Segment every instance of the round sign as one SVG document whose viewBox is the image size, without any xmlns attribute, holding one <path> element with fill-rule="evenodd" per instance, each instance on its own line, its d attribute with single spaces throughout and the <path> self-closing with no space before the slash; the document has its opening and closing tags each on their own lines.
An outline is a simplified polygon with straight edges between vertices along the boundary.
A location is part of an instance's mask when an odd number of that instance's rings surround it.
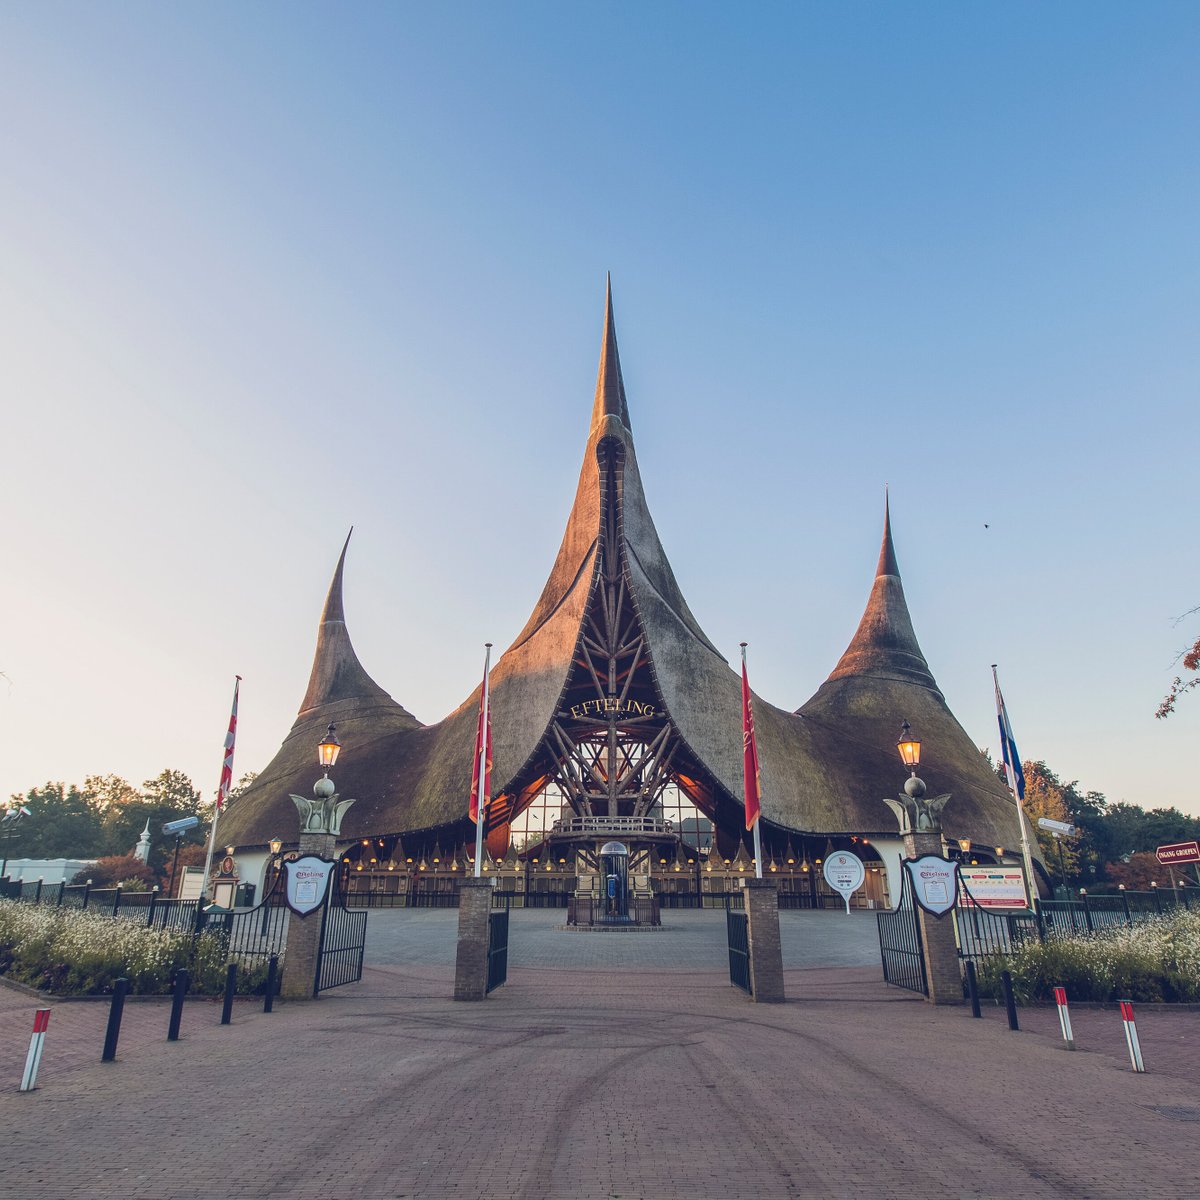
<svg viewBox="0 0 1200 1200">
<path fill-rule="evenodd" d="M 823 866 L 823 872 L 826 882 L 843 897 L 848 913 L 851 894 L 861 886 L 865 879 L 865 869 L 861 860 L 853 852 L 837 851 L 826 856 Z"/>
</svg>

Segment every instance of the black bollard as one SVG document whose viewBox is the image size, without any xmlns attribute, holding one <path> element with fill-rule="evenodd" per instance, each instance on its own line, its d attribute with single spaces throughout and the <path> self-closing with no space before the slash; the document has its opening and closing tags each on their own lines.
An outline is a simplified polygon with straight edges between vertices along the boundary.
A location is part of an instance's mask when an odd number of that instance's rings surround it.
<svg viewBox="0 0 1200 1200">
<path fill-rule="evenodd" d="M 129 984 L 128 978 L 121 977 L 115 981 L 108 1020 L 102 1057 L 102 1063 L 115 1061 L 124 1004 Z"/>
<path fill-rule="evenodd" d="M 190 983 L 189 972 L 182 968 L 176 974 L 173 993 L 168 1035 L 168 1040 L 178 1040 L 184 1000 Z"/>
<path fill-rule="evenodd" d="M 222 1025 L 229 1025 L 231 1021 L 234 997 L 236 990 L 238 968 L 236 963 L 230 963 L 227 967 L 227 972 L 221 1021 Z"/>
<path fill-rule="evenodd" d="M 1010 1030 L 1018 1031 L 1019 1027 L 1015 1001 L 1013 993 L 1011 975 L 1008 970 L 1002 970 L 1001 978 L 1008 1021 Z"/>
<path fill-rule="evenodd" d="M 971 1014 L 973 1018 L 981 1018 L 981 1013 L 977 982 L 976 967 L 973 960 L 967 958 L 966 965 L 966 974 L 968 991 L 971 1007 Z"/>
<path fill-rule="evenodd" d="M 279 958 L 277 954 L 272 954 L 269 959 L 263 1013 L 271 1013 L 273 1009 L 273 1003 L 276 990 Z"/>
</svg>

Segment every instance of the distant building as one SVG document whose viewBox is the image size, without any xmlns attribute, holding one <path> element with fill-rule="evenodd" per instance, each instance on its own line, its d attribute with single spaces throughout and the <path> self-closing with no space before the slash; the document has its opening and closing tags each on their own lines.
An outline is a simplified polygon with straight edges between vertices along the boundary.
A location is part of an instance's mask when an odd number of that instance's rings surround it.
<svg viewBox="0 0 1200 1200">
<path fill-rule="evenodd" d="M 488 870 L 500 873 L 503 888 L 549 896 L 569 892 L 594 862 L 598 845 L 616 836 L 631 846 L 631 876 L 663 893 L 720 892 L 753 867 L 751 843 L 744 829 L 740 676 L 702 630 L 683 597 L 645 502 L 620 366 L 610 293 L 607 301 L 598 381 L 577 492 L 556 561 L 529 620 L 493 668 L 490 684 L 495 760 L 486 812 Z M 954 855 L 965 838 L 978 862 L 1019 861 L 1020 836 L 1013 801 L 947 706 L 918 644 L 904 595 L 886 506 L 882 543 L 868 605 L 852 642 L 814 696 L 795 712 L 753 698 L 762 790 L 764 870 L 779 878 L 785 905 L 805 906 L 822 902 L 821 861 L 833 848 L 856 852 L 869 868 L 861 903 L 896 899 L 901 841 L 883 797 L 897 795 L 906 777 L 895 746 L 904 719 L 925 741 L 924 777 L 931 795 L 952 793 L 942 819 Z M 424 727 L 366 674 L 350 643 L 343 607 L 344 546 L 322 615 L 310 681 L 294 725 L 274 758 L 221 821 L 221 838 L 238 847 L 244 878 L 275 835 L 294 846 L 298 821 L 288 793 L 309 794 L 315 776 L 314 748 L 332 721 L 345 748 L 334 774 L 340 795 L 358 798 L 344 821 L 343 882 L 349 890 L 394 903 L 453 892 L 474 857 L 474 835 L 467 816 L 480 689 L 441 722 Z M 471 581 L 468 559 L 463 555 L 463 587 Z"/>
<path fill-rule="evenodd" d="M 56 885 L 62 882 L 69 882 L 82 871 L 94 865 L 96 860 L 62 859 L 41 860 L 37 859 L 9 859 L 4 876 L 13 881 L 21 880 L 32 882 L 41 879 L 45 885 Z"/>
</svg>

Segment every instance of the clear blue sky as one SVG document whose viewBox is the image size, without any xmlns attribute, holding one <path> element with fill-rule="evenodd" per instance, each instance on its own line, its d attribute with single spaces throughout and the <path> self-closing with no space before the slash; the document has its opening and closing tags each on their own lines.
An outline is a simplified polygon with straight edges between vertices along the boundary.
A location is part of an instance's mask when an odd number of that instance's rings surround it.
<svg viewBox="0 0 1200 1200">
<path fill-rule="evenodd" d="M 977 743 L 996 746 L 989 664 L 998 661 L 1021 752 L 1112 798 L 1200 811 L 1196 759 L 1200 696 L 1165 723 L 1152 719 L 1177 653 L 1197 632 L 1171 620 L 1200 601 L 1194 522 L 1200 287 L 1200 9 L 1194 4 L 106 4 L 40 3 L 0 10 L 1 328 L 5 492 L 0 795 L 109 770 L 137 782 L 170 765 L 214 789 L 234 673 L 244 675 L 236 773 L 264 766 L 289 727 L 305 686 L 323 594 L 346 528 L 356 525 L 346 584 L 350 630 L 368 671 L 423 721 L 437 721 L 476 685 L 484 640 L 507 646 L 530 612 L 555 553 L 578 471 L 596 372 L 605 271 L 612 271 L 626 386 L 651 509 L 695 615 L 732 660 L 747 639 L 756 691 L 792 709 L 819 687 L 849 640 L 868 595 L 889 483 L 900 564 L 920 641 L 951 706 Z"/>
</svg>

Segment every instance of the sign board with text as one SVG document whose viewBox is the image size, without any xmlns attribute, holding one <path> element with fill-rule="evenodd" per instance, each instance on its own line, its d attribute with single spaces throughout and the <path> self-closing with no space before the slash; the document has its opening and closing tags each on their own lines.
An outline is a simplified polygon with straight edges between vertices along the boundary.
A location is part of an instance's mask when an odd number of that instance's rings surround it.
<svg viewBox="0 0 1200 1200">
<path fill-rule="evenodd" d="M 965 907 L 973 906 L 989 910 L 1024 910 L 1029 906 L 1023 867 L 1006 865 L 984 867 L 960 867 L 960 878 L 965 888 L 959 902 Z"/>
<path fill-rule="evenodd" d="M 959 863 L 934 855 L 926 855 L 920 858 L 902 860 L 903 867 L 907 872 L 915 904 L 939 919 L 957 906 L 959 888 Z"/>
<path fill-rule="evenodd" d="M 841 895 L 845 903 L 847 913 L 850 913 L 850 897 L 854 891 L 861 887 L 865 879 L 865 866 L 853 852 L 837 851 L 828 855 L 823 865 L 823 872 L 826 883 Z"/>
<path fill-rule="evenodd" d="M 323 905 L 337 866 L 335 861 L 315 855 L 304 855 L 283 864 L 285 879 L 285 899 L 288 906 L 300 917 L 305 917 Z"/>
<path fill-rule="evenodd" d="M 1155 851 L 1157 860 L 1164 865 L 1169 865 L 1200 862 L 1200 842 L 1192 841 L 1160 846 Z"/>
</svg>

